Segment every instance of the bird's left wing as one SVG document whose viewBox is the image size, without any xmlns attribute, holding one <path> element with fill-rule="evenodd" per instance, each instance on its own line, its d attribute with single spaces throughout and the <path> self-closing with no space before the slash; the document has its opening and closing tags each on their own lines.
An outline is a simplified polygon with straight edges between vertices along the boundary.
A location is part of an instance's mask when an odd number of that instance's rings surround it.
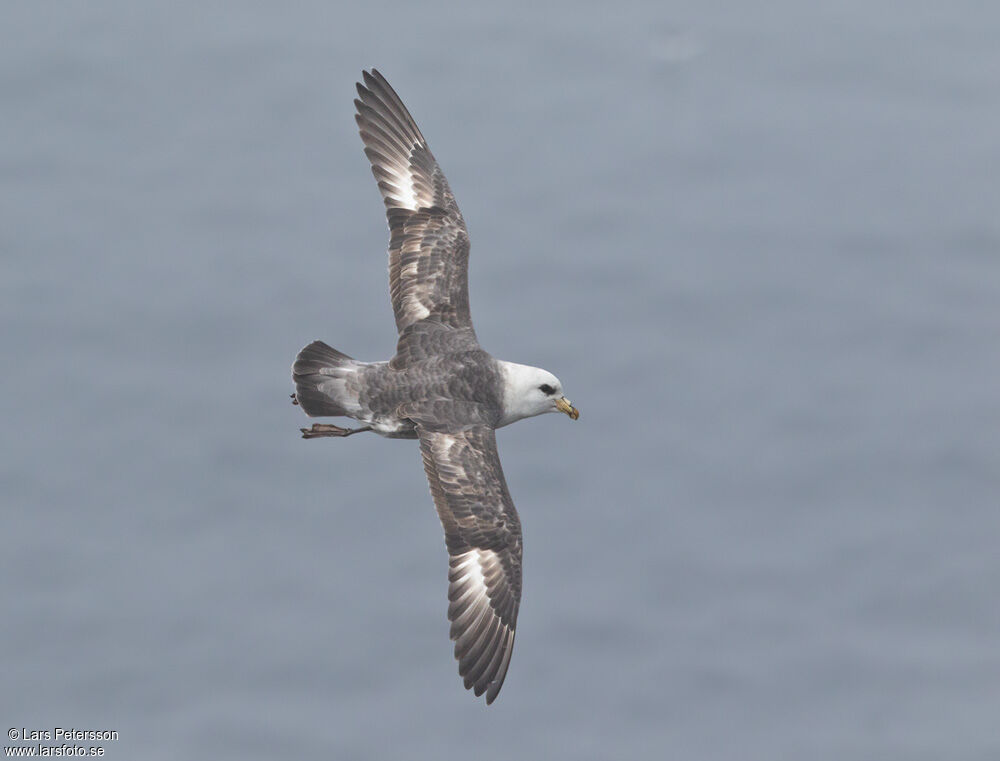
<svg viewBox="0 0 1000 761">
<path fill-rule="evenodd" d="M 512 652 L 521 590 L 522 537 L 519 519 L 508 490 L 500 462 L 493 427 L 486 425 L 475 425 L 453 432 L 427 429 L 418 422 L 417 426 L 424 465 L 430 488 L 444 530 L 449 557 L 449 619 L 452 623 L 450 635 L 455 642 L 455 654 L 465 686 L 479 696 L 485 692 L 488 705 L 495 699 L 504 681 Z"/>
<path fill-rule="evenodd" d="M 401 346 L 407 338 L 407 328 L 428 319 L 451 328 L 471 330 L 467 278 L 469 238 L 465 223 L 445 177 L 414 120 L 398 96 L 380 73 L 374 70 L 363 73 L 364 83 L 357 86 L 359 98 L 355 100 L 357 111 L 356 119 L 369 161 L 385 204 L 390 231 L 389 254 L 390 294 Z"/>
</svg>

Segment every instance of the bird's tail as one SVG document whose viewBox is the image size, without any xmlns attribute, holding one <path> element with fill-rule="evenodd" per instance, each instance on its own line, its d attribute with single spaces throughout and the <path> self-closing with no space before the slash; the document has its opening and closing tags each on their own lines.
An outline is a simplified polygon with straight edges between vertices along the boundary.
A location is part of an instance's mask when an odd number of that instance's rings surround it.
<svg viewBox="0 0 1000 761">
<path fill-rule="evenodd" d="M 362 412 L 359 396 L 361 381 L 359 371 L 367 364 L 355 360 L 320 341 L 315 341 L 300 351 L 292 368 L 292 375 L 296 387 L 295 400 L 309 416 L 344 416 L 355 417 Z"/>
</svg>

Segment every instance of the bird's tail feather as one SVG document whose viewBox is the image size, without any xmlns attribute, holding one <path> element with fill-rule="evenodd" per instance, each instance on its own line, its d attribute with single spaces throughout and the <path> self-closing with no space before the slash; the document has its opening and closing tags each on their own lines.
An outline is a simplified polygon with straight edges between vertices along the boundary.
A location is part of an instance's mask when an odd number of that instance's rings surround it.
<svg viewBox="0 0 1000 761">
<path fill-rule="evenodd" d="M 355 416 L 362 410 L 358 397 L 360 386 L 357 372 L 366 364 L 357 361 L 321 341 L 315 341 L 300 351 L 293 366 L 292 373 L 296 388 L 295 399 L 308 416 Z"/>
</svg>

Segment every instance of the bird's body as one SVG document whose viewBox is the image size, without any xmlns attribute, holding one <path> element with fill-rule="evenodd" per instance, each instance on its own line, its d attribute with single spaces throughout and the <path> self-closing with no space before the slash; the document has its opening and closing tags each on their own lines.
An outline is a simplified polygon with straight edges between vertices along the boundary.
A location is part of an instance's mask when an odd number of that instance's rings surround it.
<svg viewBox="0 0 1000 761">
<path fill-rule="evenodd" d="M 469 241 L 465 224 L 443 174 L 408 111 L 382 76 L 373 69 L 358 86 L 357 119 L 367 155 L 387 209 L 390 232 L 390 293 L 399 334 L 396 355 L 388 362 L 360 362 L 317 340 L 301 350 L 293 367 L 294 400 L 310 416 L 347 416 L 364 424 L 351 430 L 330 424 L 316 424 L 302 432 L 306 438 L 343 437 L 366 430 L 391 438 L 418 438 L 429 484 L 444 530 L 450 558 L 448 614 L 460 672 L 467 686 L 492 703 L 503 683 L 510 660 L 521 590 L 521 528 L 498 458 L 494 430 L 520 419 L 548 412 L 564 412 L 576 420 L 578 413 L 562 395 L 560 382 L 546 370 L 495 359 L 478 345 L 469 311 L 467 276 Z"/>
<path fill-rule="evenodd" d="M 308 414 L 318 416 L 343 414 L 365 424 L 381 435 L 394 438 L 417 438 L 415 423 L 408 417 L 400 415 L 400 406 L 433 400 L 443 400 L 498 411 L 502 408 L 502 372 L 500 364 L 481 348 L 453 350 L 425 358 L 403 367 L 393 367 L 391 362 L 366 363 L 332 357 L 329 347 L 321 342 L 315 342 L 301 352 L 294 369 L 296 382 L 308 390 L 296 394 L 298 402 Z M 501 416 L 493 414 L 485 422 L 499 428 Z M 322 396 L 312 405 L 309 389 L 316 389 Z M 331 409 L 335 405 L 344 411 Z"/>
</svg>

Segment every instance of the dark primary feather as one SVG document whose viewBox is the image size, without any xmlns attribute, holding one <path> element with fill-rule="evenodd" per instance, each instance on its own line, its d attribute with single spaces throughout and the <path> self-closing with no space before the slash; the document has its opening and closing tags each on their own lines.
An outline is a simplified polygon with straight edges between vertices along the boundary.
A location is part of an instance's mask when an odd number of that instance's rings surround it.
<svg viewBox="0 0 1000 761">
<path fill-rule="evenodd" d="M 359 82 L 356 119 L 365 148 L 386 207 L 390 232 L 389 253 L 390 294 L 399 334 L 396 367 L 427 355 L 420 345 L 408 346 L 413 334 L 407 329 L 426 319 L 473 336 L 469 307 L 467 275 L 468 271 L 469 239 L 464 221 L 446 180 L 419 129 L 400 99 L 377 70 L 363 73 L 364 85 Z"/>
<path fill-rule="evenodd" d="M 494 700 L 504 682 L 512 651 L 521 590 L 522 539 L 520 522 L 509 493 L 499 459 L 493 427 L 479 424 L 454 432 L 429 431 L 418 423 L 421 452 L 432 495 L 443 526 L 450 559 L 448 616 L 452 624 L 450 635 L 455 642 L 455 654 L 466 688 L 471 688 L 477 696 L 486 693 L 487 704 Z"/>
</svg>

